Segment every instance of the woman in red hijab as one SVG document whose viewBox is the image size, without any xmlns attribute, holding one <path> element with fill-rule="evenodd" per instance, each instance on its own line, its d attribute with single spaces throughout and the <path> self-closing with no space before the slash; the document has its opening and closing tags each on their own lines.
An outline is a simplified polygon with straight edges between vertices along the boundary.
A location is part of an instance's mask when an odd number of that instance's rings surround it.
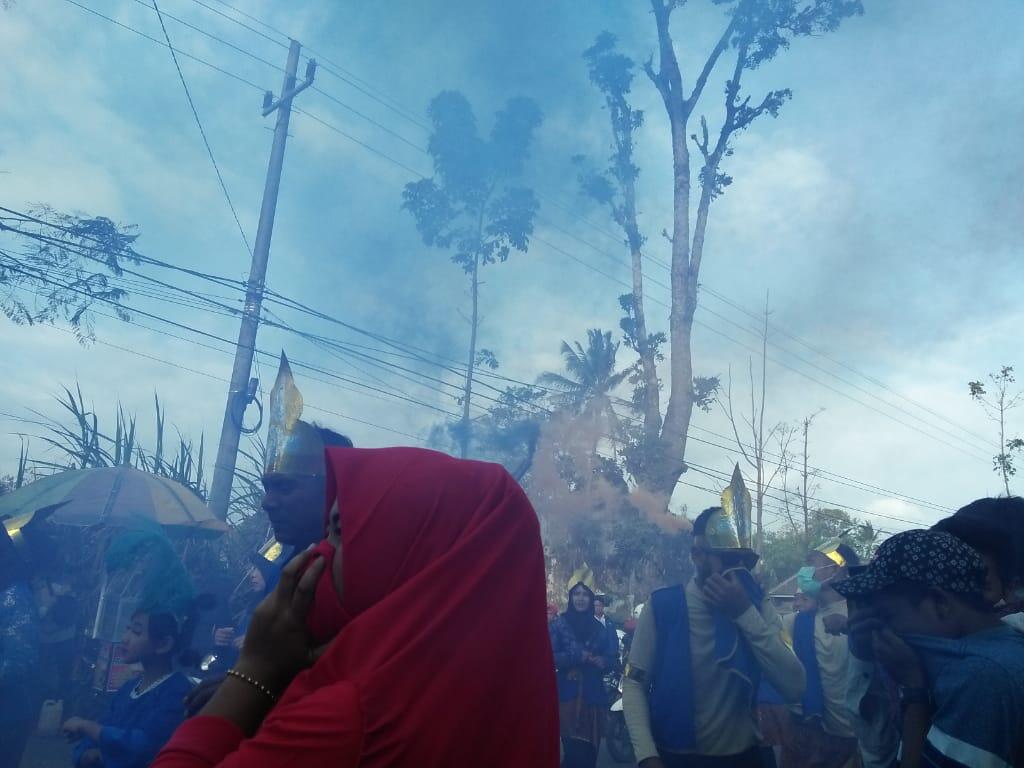
<svg viewBox="0 0 1024 768">
<path fill-rule="evenodd" d="M 522 490 L 500 465 L 466 461 L 419 449 L 344 449 L 328 449 L 328 539 L 286 567 L 278 587 L 255 611 L 238 664 L 201 714 L 181 726 L 153 764 L 157 768 L 277 768 L 281 766 L 369 766 L 555 768 L 559 760 L 557 700 L 553 662 L 545 620 L 545 585 L 543 555 L 536 516 Z M 311 649 L 325 642 L 327 648 L 317 655 Z"/>
</svg>

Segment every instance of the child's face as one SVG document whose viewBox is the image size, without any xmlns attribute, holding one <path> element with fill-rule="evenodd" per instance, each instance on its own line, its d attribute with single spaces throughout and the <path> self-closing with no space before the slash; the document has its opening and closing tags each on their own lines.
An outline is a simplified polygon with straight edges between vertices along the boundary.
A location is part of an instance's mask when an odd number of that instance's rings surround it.
<svg viewBox="0 0 1024 768">
<path fill-rule="evenodd" d="M 132 617 L 122 638 L 124 661 L 128 663 L 136 663 L 154 654 L 154 649 L 149 634 L 149 616 L 145 613 L 136 613 Z"/>
</svg>

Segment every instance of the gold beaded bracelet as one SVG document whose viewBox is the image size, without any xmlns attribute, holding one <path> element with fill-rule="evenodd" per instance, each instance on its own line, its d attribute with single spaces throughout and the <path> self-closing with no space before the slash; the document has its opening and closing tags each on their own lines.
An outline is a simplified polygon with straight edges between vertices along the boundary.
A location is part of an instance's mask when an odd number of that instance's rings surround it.
<svg viewBox="0 0 1024 768">
<path fill-rule="evenodd" d="M 257 680 L 249 676 L 234 669 L 229 669 L 226 674 L 241 680 L 252 686 L 260 692 L 269 698 L 272 702 L 276 702 L 277 698 L 270 690 L 269 688 Z"/>
</svg>

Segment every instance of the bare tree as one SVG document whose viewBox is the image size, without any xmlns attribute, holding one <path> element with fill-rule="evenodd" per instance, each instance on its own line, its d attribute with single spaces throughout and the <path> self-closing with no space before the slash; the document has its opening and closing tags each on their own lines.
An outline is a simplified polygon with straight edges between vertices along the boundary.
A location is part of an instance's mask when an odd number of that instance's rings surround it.
<svg viewBox="0 0 1024 768">
<path fill-rule="evenodd" d="M 748 360 L 750 391 L 750 409 L 748 414 L 737 415 L 732 395 L 732 376 L 730 368 L 724 396 L 716 396 L 716 400 L 729 420 L 738 449 L 754 474 L 754 498 L 757 531 L 755 541 L 755 550 L 761 552 L 764 540 L 763 525 L 764 501 L 768 492 L 786 468 L 790 442 L 795 431 L 790 426 L 781 422 L 766 428 L 767 361 L 768 323 L 769 310 L 766 296 L 762 340 L 762 349 L 760 379 L 759 387 L 755 380 L 753 359 Z M 778 444 L 778 453 L 773 456 L 768 450 L 771 444 Z M 741 430 L 750 436 L 746 441 L 741 435 Z"/>
<path fill-rule="evenodd" d="M 998 452 L 993 458 L 993 469 L 1001 475 L 1007 497 L 1011 495 L 1009 480 L 1016 472 L 1014 460 L 1016 454 L 1024 450 L 1024 439 L 1019 437 L 1007 438 L 1006 420 L 1008 412 L 1020 405 L 1024 392 L 1014 387 L 1016 383 L 1013 366 L 1003 366 L 998 373 L 990 373 L 988 377 L 991 383 L 992 391 L 988 391 L 985 384 L 979 380 L 968 382 L 970 396 L 980 404 L 991 420 L 997 423 L 999 437 Z"/>
<path fill-rule="evenodd" d="M 801 423 L 802 437 L 802 446 L 800 482 L 797 492 L 802 512 L 803 526 L 803 535 L 806 548 L 810 549 L 810 508 L 809 501 L 815 488 L 811 486 L 817 473 L 818 472 L 809 466 L 809 439 L 810 429 L 816 417 L 821 413 L 822 408 L 814 413 L 804 418 Z"/>
</svg>

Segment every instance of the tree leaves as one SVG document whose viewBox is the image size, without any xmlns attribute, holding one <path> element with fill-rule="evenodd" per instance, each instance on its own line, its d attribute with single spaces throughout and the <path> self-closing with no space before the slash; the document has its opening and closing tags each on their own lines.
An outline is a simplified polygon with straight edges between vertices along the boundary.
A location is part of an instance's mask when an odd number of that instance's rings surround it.
<svg viewBox="0 0 1024 768">
<path fill-rule="evenodd" d="M 138 236 L 133 226 L 122 226 L 105 217 L 92 217 L 59 213 L 46 205 L 32 209 L 30 216 L 0 224 L 0 230 L 13 238 L 18 248 L 17 255 L 0 250 L 0 284 L 8 287 L 8 292 L 0 297 L 0 308 L 14 323 L 25 324 L 67 322 L 83 344 L 95 337 L 91 311 L 97 303 L 110 306 L 122 320 L 130 319 L 127 310 L 121 305 L 129 296 L 124 289 L 112 285 L 109 276 L 122 277 L 124 263 L 138 264 L 141 259 L 132 247 Z"/>
</svg>

